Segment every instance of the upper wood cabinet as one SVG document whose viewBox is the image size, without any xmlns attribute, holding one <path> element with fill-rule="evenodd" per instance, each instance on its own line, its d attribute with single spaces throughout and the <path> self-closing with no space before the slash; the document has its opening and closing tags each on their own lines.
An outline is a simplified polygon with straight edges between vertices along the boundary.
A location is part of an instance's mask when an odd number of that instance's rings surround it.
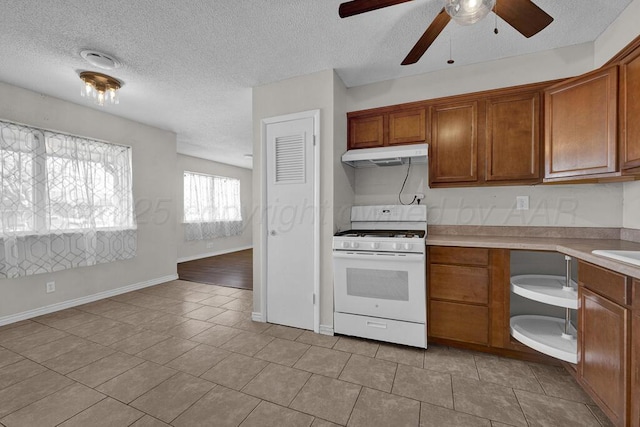
<svg viewBox="0 0 640 427">
<path fill-rule="evenodd" d="M 478 101 L 469 101 L 434 105 L 430 107 L 429 112 L 430 135 L 429 142 L 429 185 L 441 183 L 473 183 L 478 181 Z"/>
<path fill-rule="evenodd" d="M 636 169 L 636 173 L 640 172 L 640 63 L 640 48 L 638 48 L 620 62 L 620 110 L 620 150 L 621 168 L 623 172 Z"/>
<path fill-rule="evenodd" d="M 541 176 L 540 111 L 540 95 L 538 91 L 490 98 L 486 102 L 486 181 L 498 182 L 503 181 L 538 182 Z"/>
<path fill-rule="evenodd" d="M 424 107 L 417 108 L 403 109 L 386 108 L 376 112 L 367 111 L 367 112 L 348 113 L 348 149 L 381 147 L 391 145 L 403 144 L 424 143 L 426 138 L 426 116 Z"/>
<path fill-rule="evenodd" d="M 617 132 L 618 66 L 611 66 L 566 81 L 548 88 L 545 92 L 545 181 L 590 176 L 617 172 Z"/>
</svg>

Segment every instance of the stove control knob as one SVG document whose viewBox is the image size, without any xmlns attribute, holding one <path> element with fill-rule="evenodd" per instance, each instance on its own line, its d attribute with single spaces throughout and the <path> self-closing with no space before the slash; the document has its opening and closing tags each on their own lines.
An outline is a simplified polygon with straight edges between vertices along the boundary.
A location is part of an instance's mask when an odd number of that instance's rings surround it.
<svg viewBox="0 0 640 427">
<path fill-rule="evenodd" d="M 393 249 L 396 250 L 400 249 L 400 244 L 398 243 L 393 243 L 392 246 Z"/>
<path fill-rule="evenodd" d="M 344 241 L 341 243 L 341 247 L 344 249 L 346 249 L 350 247 L 350 246 L 349 242 Z"/>
<path fill-rule="evenodd" d="M 412 248 L 412 244 L 409 243 L 405 243 L 404 245 L 404 249 L 406 250 L 410 250 Z"/>
<path fill-rule="evenodd" d="M 371 242 L 371 248 L 374 249 L 378 249 L 380 246 L 381 245 L 377 242 L 373 242 L 372 244 Z"/>
<path fill-rule="evenodd" d="M 354 249 L 359 247 L 359 243 L 357 242 L 352 242 L 351 247 L 354 248 Z"/>
</svg>

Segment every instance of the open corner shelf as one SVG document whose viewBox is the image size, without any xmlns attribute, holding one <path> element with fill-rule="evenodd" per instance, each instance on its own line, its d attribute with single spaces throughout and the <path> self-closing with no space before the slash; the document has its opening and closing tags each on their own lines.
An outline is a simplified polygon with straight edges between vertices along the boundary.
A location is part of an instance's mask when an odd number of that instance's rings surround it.
<svg viewBox="0 0 640 427">
<path fill-rule="evenodd" d="M 572 309 L 578 309 L 577 283 L 571 281 L 572 290 L 564 290 L 563 286 L 565 285 L 566 281 L 565 277 L 561 276 L 545 275 L 520 275 L 511 277 L 511 290 L 516 294 L 529 299 L 547 304 Z"/>
<path fill-rule="evenodd" d="M 510 321 L 511 332 L 512 336 L 520 342 L 540 352 L 567 362 L 577 364 L 577 340 L 575 339 L 576 333 L 575 328 L 571 328 L 572 339 L 563 338 L 562 335 L 564 331 L 564 319 L 545 316 L 531 315 L 522 315 L 512 317 Z"/>
</svg>

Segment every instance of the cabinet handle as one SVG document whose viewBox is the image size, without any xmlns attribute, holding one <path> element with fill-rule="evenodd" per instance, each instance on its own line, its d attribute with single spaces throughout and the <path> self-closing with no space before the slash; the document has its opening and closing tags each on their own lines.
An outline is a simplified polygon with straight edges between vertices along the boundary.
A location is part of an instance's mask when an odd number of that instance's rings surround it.
<svg viewBox="0 0 640 427">
<path fill-rule="evenodd" d="M 366 324 L 368 327 L 372 327 L 376 328 L 385 329 L 387 328 L 387 324 L 385 323 L 381 323 L 377 322 L 367 321 Z"/>
</svg>

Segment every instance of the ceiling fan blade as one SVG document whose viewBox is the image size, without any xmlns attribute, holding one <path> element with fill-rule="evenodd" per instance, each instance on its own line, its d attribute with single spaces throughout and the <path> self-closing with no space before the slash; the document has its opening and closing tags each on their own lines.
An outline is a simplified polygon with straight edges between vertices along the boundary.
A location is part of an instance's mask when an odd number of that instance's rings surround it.
<svg viewBox="0 0 640 427">
<path fill-rule="evenodd" d="M 450 17 L 443 8 L 430 25 L 403 61 L 401 65 L 408 65 L 416 63 L 423 55 L 450 21 Z"/>
<path fill-rule="evenodd" d="M 398 4 L 410 1 L 412 0 L 353 0 L 341 4 L 339 7 L 339 16 L 343 18 L 379 9 Z"/>
<path fill-rule="evenodd" d="M 531 1 L 529 0 L 496 0 L 495 11 L 501 18 L 526 37 L 528 38 L 536 34 L 548 26 L 554 19 Z"/>
</svg>

